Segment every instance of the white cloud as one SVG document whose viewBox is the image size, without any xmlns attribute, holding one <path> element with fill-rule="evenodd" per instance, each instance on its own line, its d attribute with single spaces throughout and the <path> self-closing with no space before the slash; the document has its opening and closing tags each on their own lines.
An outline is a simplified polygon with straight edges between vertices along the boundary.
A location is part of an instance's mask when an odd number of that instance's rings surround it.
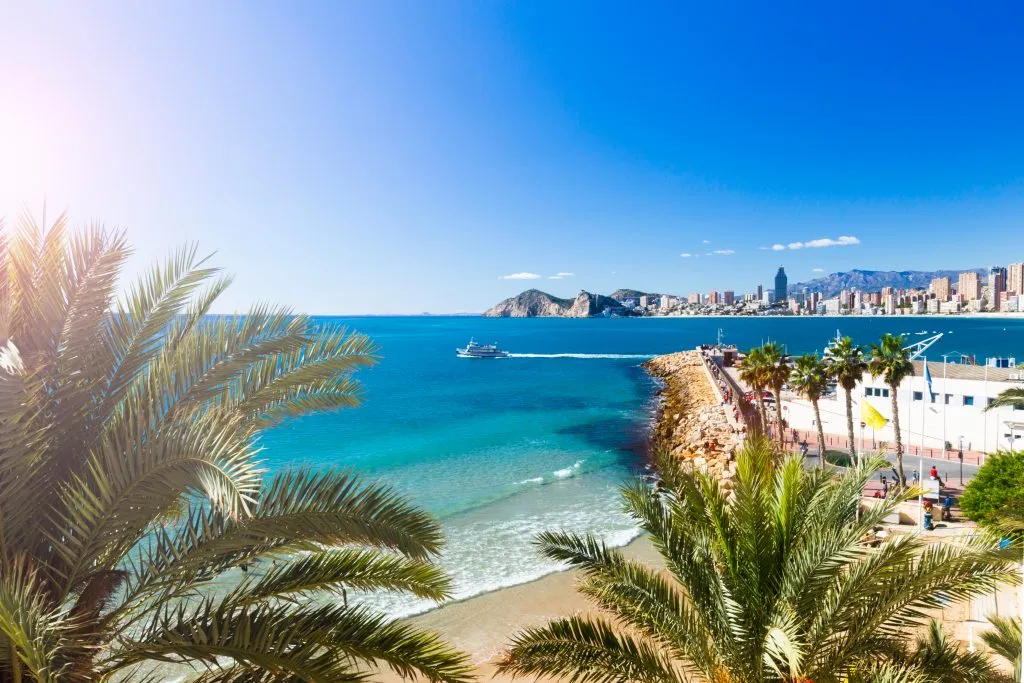
<svg viewBox="0 0 1024 683">
<path fill-rule="evenodd" d="M 716 250 L 710 253 L 717 255 L 731 255 L 735 254 L 735 251 L 731 249 L 722 249 Z"/>
<path fill-rule="evenodd" d="M 501 276 L 497 279 L 506 280 L 532 280 L 539 279 L 543 276 L 535 273 L 525 272 L 517 273 Z"/>
<path fill-rule="evenodd" d="M 856 237 L 852 236 L 839 236 L 837 239 L 823 238 L 812 240 L 805 242 L 794 242 L 789 244 L 788 248 L 792 250 L 804 248 L 821 248 L 826 247 L 855 245 L 860 244 L 860 240 Z"/>
<path fill-rule="evenodd" d="M 559 272 L 554 275 L 548 277 L 548 279 L 559 280 L 574 276 L 575 274 L 571 272 Z"/>
<path fill-rule="evenodd" d="M 823 268 L 814 268 L 813 267 L 812 272 L 818 273 L 822 273 L 825 272 Z"/>
<path fill-rule="evenodd" d="M 702 239 L 702 243 L 706 245 L 711 243 L 710 240 L 705 240 L 707 239 L 703 240 Z"/>
<path fill-rule="evenodd" d="M 679 254 L 681 255 L 680 256 L 684 258 L 689 258 L 693 255 L 691 253 L 687 252 L 683 252 Z"/>
<path fill-rule="evenodd" d="M 771 248 L 771 250 L 776 251 L 780 251 L 785 250 L 785 246 L 781 244 L 773 244 Z"/>
<path fill-rule="evenodd" d="M 770 248 L 765 246 L 764 246 L 760 246 L 759 245 L 758 250 L 767 250 Z"/>
</svg>

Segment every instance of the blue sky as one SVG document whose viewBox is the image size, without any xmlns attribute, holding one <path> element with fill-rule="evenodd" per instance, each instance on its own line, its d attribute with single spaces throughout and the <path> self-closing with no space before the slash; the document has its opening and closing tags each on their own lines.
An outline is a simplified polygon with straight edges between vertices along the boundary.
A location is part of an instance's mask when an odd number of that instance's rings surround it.
<svg viewBox="0 0 1024 683">
<path fill-rule="evenodd" d="M 24 208 L 68 209 L 76 223 L 94 219 L 127 229 L 136 249 L 135 270 L 182 242 L 196 241 L 237 277 L 220 310 L 244 309 L 254 299 L 280 301 L 313 313 L 392 313 L 478 311 L 531 285 L 562 296 L 627 287 L 659 291 L 750 290 L 784 264 L 793 283 L 838 270 L 959 268 L 1024 259 L 1024 54 L 1019 35 L 1024 6 L 1015 2 L 800 3 L 442 2 L 3 3 L 0 10 L 0 212 L 11 220 Z M 525 272 L 538 279 L 500 279 Z"/>
</svg>

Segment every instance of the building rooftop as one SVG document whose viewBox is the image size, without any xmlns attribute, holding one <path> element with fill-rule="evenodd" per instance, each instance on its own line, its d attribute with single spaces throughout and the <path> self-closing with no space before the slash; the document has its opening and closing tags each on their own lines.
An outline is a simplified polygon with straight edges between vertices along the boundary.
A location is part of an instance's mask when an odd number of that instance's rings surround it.
<svg viewBox="0 0 1024 683">
<path fill-rule="evenodd" d="M 987 375 L 988 381 L 1001 382 L 1020 381 L 1011 379 L 1011 374 L 1015 377 L 1024 377 L 1024 366 L 1015 368 L 1003 368 L 989 367 L 982 365 L 971 365 L 928 361 L 929 369 L 933 382 L 943 377 L 943 366 L 945 365 L 945 376 L 951 379 L 974 380 L 985 380 Z M 923 376 L 924 370 L 924 361 L 913 361 L 914 371 L 914 376 Z"/>
</svg>

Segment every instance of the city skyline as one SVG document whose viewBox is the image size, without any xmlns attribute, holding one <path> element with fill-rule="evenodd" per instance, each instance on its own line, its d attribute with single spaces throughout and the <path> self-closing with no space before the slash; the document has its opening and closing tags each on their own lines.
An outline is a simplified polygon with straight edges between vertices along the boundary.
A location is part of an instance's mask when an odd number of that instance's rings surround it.
<svg viewBox="0 0 1024 683">
<path fill-rule="evenodd" d="M 655 3 L 637 11 L 610 3 L 584 13 L 570 3 L 407 4 L 127 3 L 44 2 L 0 7 L 0 85 L 10 98 L 0 110 L 0 215 L 11 225 L 22 210 L 53 215 L 67 208 L 75 226 L 98 220 L 125 230 L 136 249 L 128 276 L 185 242 L 194 242 L 237 279 L 217 312 L 236 311 L 254 299 L 275 300 L 315 314 L 477 312 L 531 284 L 560 296 L 627 286 L 652 291 L 753 290 L 782 262 L 792 283 L 839 271 L 956 269 L 996 264 L 1024 221 L 1024 91 L 1004 85 L 1015 80 L 1016 33 L 1024 8 L 1006 1 L 974 7 L 937 3 L 819 8 L 749 3 L 735 9 Z"/>
</svg>

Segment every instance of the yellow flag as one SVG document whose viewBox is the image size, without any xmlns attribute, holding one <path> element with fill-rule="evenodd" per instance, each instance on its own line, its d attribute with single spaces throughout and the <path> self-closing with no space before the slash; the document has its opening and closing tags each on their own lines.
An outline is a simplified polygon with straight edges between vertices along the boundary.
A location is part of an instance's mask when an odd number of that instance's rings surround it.
<svg viewBox="0 0 1024 683">
<path fill-rule="evenodd" d="M 861 407 L 861 417 L 862 421 L 872 428 L 878 430 L 884 428 L 889 421 L 869 403 L 862 398 Z"/>
</svg>

